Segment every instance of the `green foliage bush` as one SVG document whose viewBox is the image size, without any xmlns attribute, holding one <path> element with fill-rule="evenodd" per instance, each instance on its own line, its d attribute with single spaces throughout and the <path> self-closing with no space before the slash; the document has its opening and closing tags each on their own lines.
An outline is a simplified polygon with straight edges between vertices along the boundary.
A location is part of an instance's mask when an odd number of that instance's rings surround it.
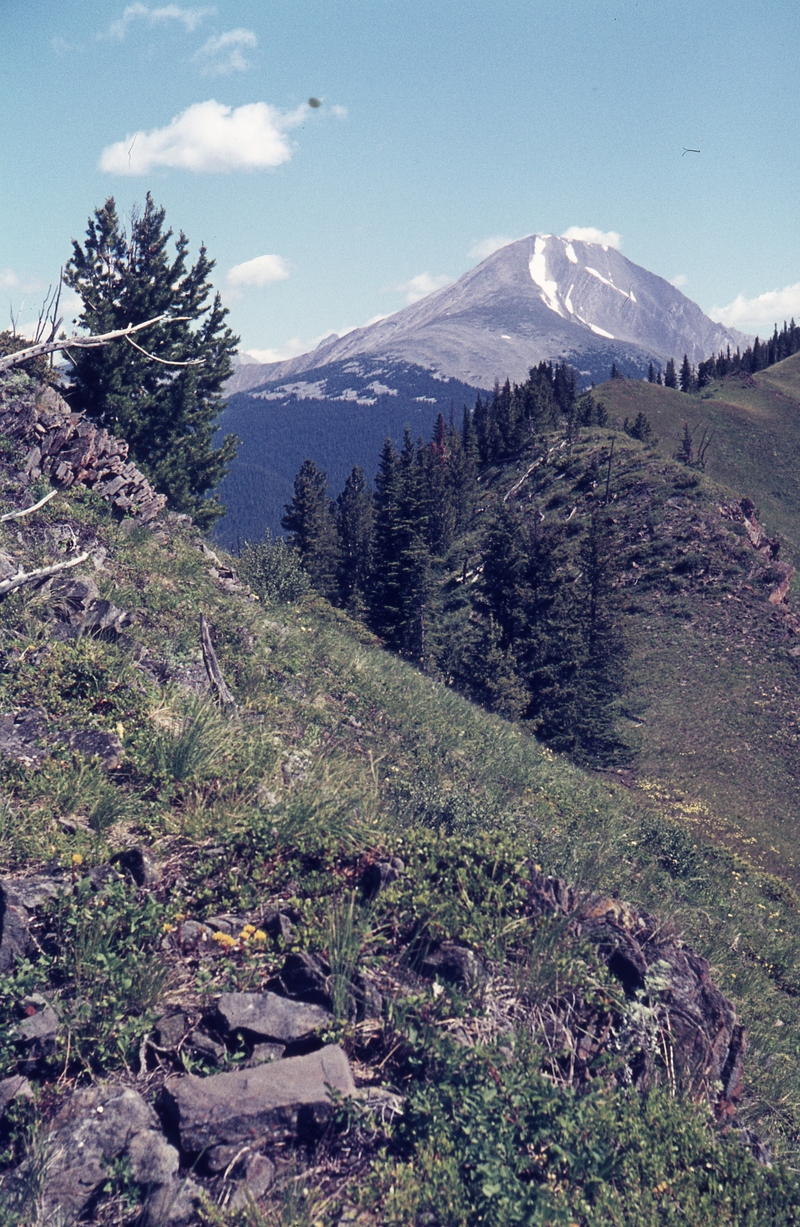
<svg viewBox="0 0 800 1227">
<path fill-rule="evenodd" d="M 744 1147 L 715 1133 L 708 1115 L 658 1089 L 643 1097 L 615 1085 L 612 1076 L 597 1076 L 583 1094 L 562 1086 L 538 1072 L 538 1051 L 521 1035 L 506 1038 L 500 1046 L 466 1050 L 430 1022 L 422 1028 L 422 1054 L 414 1060 L 406 1112 L 394 1129 L 390 1146 L 378 1164 L 361 1202 L 381 1206 L 381 1222 L 390 1227 L 433 1222 L 445 1227 L 509 1227 L 513 1224 L 572 1227 L 709 1227 L 711 1223 L 755 1227 L 797 1224 L 800 1213 L 800 1182 L 783 1164 L 765 1171 Z"/>
<path fill-rule="evenodd" d="M 239 556 L 238 567 L 241 577 L 266 604 L 293 603 L 308 593 L 311 586 L 309 577 L 303 568 L 297 551 L 287 545 L 283 539 L 272 540 L 268 529 L 264 541 L 246 545 Z"/>
<path fill-rule="evenodd" d="M 154 1020 L 153 1010 L 167 984 L 168 972 L 157 951 L 162 932 L 163 907 L 151 894 L 141 895 L 126 880 L 112 881 L 95 893 L 88 877 L 77 880 L 72 891 L 57 898 L 44 919 L 44 935 L 40 940 L 41 950 L 35 963 L 24 961 L 0 981 L 0 1070 L 7 1074 L 13 1073 L 19 1055 L 12 1032 L 21 1015 L 21 1001 L 33 991 L 45 992 L 61 1019 L 57 1050 L 48 1060 L 55 1072 L 86 1070 L 98 1074 L 135 1061 L 141 1039 Z"/>
</svg>

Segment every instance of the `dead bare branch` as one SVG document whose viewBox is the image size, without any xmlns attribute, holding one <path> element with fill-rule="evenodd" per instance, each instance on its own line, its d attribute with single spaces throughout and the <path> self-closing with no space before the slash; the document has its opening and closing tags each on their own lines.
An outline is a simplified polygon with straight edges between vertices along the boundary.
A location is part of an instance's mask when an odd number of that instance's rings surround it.
<svg viewBox="0 0 800 1227">
<path fill-rule="evenodd" d="M 0 595 L 4 595 L 26 584 L 35 582 L 67 569 L 71 568 L 85 561 L 89 556 L 89 552 L 84 552 L 74 558 L 69 559 L 57 564 L 35 570 L 27 573 L 20 571 L 0 583 Z"/>
<path fill-rule="evenodd" d="M 52 490 L 40 500 L 30 507 L 5 514 L 0 517 L 0 523 L 26 516 L 42 507 L 60 491 Z"/>
<path fill-rule="evenodd" d="M 126 339 L 130 345 L 151 360 L 166 365 L 183 367 L 195 365 L 204 365 L 205 359 L 196 359 L 184 361 L 170 360 L 166 360 L 158 357 L 150 353 L 137 344 L 127 335 Z"/>
<path fill-rule="evenodd" d="M 201 644 L 204 664 L 209 683 L 215 696 L 223 708 L 236 708 L 235 700 L 225 682 L 211 641 L 209 625 L 205 617 L 201 612 L 200 619 Z"/>
<path fill-rule="evenodd" d="M 0 371 L 12 368 L 34 358 L 62 350 L 80 348 L 91 348 L 104 345 L 114 340 L 125 338 L 138 331 L 164 321 L 177 322 L 192 318 L 162 315 L 144 322 L 104 334 L 92 335 L 85 337 L 74 335 L 68 338 L 39 343 L 25 349 L 0 357 Z"/>
</svg>

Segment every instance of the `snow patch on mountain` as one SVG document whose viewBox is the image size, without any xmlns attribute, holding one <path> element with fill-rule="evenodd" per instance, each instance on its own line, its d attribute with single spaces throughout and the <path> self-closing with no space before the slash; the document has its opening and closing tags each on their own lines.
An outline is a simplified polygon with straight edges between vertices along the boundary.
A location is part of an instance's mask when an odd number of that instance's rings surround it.
<svg viewBox="0 0 800 1227">
<path fill-rule="evenodd" d="M 615 285 L 612 279 L 605 277 L 593 267 L 586 265 L 585 271 L 618 293 L 635 302 L 635 298 L 632 293 L 627 292 Z"/>
<path fill-rule="evenodd" d="M 558 282 L 547 277 L 546 249 L 546 237 L 537 236 L 534 245 L 534 251 L 529 261 L 529 270 L 531 278 L 542 292 L 542 301 L 554 312 L 563 318 L 563 312 L 558 299 Z"/>
</svg>

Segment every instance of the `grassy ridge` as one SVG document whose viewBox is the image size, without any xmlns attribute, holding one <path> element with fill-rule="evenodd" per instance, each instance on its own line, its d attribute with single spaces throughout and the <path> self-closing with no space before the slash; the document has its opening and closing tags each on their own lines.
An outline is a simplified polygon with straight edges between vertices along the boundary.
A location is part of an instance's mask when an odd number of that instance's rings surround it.
<svg viewBox="0 0 800 1227">
<path fill-rule="evenodd" d="M 705 424 L 715 435 L 708 452 L 706 472 L 724 486 L 755 501 L 770 532 L 777 532 L 786 542 L 789 556 L 800 557 L 800 488 L 796 475 L 800 469 L 800 355 L 796 355 L 752 376 L 731 376 L 713 383 L 697 395 L 688 396 L 677 391 L 635 380 L 613 380 L 600 386 L 597 395 L 607 404 L 612 420 L 633 422 L 638 412 L 644 412 L 651 421 L 661 453 L 670 456 L 679 448 L 685 420 L 700 435 Z"/>
<path fill-rule="evenodd" d="M 177 522 L 155 532 L 114 520 L 98 499 L 76 490 L 57 496 L 34 516 L 0 526 L 0 548 L 31 565 L 52 561 L 70 535 L 100 562 L 86 571 L 109 601 L 136 614 L 135 624 L 114 640 L 71 634 L 57 613 L 54 589 L 20 590 L 2 601 L 0 711 L 42 708 L 52 729 L 89 728 L 122 734 L 126 759 L 114 773 L 61 747 L 35 771 L 1 759 L 0 853 L 4 874 L 57 864 L 75 877 L 77 889 L 52 922 L 60 944 L 0 983 L 0 1077 L 16 1067 L 10 1032 L 22 995 L 43 989 L 57 997 L 67 1033 L 49 1071 L 62 1087 L 134 1065 L 140 1044 L 165 1000 L 183 994 L 208 1003 L 220 991 L 261 987 L 283 959 L 283 950 L 248 949 L 199 967 L 176 961 L 160 979 L 163 927 L 279 898 L 297 912 L 293 948 L 330 949 L 332 917 L 339 915 L 363 858 L 398 852 L 410 866 L 408 884 L 388 901 L 496 953 L 506 924 L 487 865 L 530 857 L 587 891 L 613 892 L 681 927 L 739 1010 L 752 1035 L 742 1119 L 774 1138 L 779 1152 L 792 1157 L 800 1132 L 800 1040 L 792 1023 L 800 987 L 800 901 L 786 882 L 711 835 L 691 793 L 682 801 L 584 772 L 538 745 L 522 729 L 476 708 L 448 688 L 380 649 L 371 636 L 319 600 L 265 609 L 244 590 L 233 591 L 191 527 Z M 540 1221 L 753 1223 L 775 1190 L 775 1222 L 795 1222 L 779 1181 L 715 1138 L 701 1109 L 655 1096 L 646 1112 L 599 1093 L 584 1109 L 545 1083 L 497 1069 L 503 1092 L 546 1133 L 571 1137 L 573 1167 L 543 1150 L 536 1161 L 554 1173 Z M 536 1222 L 528 1195 L 499 1165 L 470 1191 L 457 1156 L 488 1163 L 485 1141 L 464 1131 L 463 1109 L 494 1140 L 493 1080 L 480 1053 L 466 1062 L 460 1047 L 442 1047 L 436 1022 L 413 1004 L 394 1024 L 424 1075 L 410 1082 L 413 1109 L 397 1148 L 378 1156 L 360 1201 L 367 1221 L 409 1222 L 428 1212 L 453 1223 L 508 1223 L 518 1211 Z M 81 874 L 133 845 L 148 849 L 165 871 L 161 893 L 140 897 L 118 884 L 98 898 L 80 884 Z M 203 678 L 197 624 L 201 610 L 212 624 L 221 665 L 240 706 L 229 718 L 192 694 Z M 617 493 L 633 500 L 650 462 L 645 448 L 620 444 Z M 647 494 L 681 523 L 688 511 L 665 506 L 675 487 L 670 463 Z M 377 959 L 392 917 L 363 919 L 377 935 L 364 943 L 364 957 Z M 0 484 L 6 500 L 19 499 L 14 456 L 8 455 Z M 682 603 L 706 600 L 693 581 L 677 593 Z M 630 1166 L 609 1166 L 625 1133 Z M 499 1138 L 511 1155 L 519 1141 L 504 1125 Z M 711 507 L 714 492 L 702 481 L 692 490 Z M 603 448 L 606 438 L 599 431 L 578 446 Z M 432 892 L 431 865 L 448 866 Z M 596 1154 L 586 1151 L 585 1136 L 597 1137 Z M 734 1206 L 725 1185 L 742 1190 Z M 735 555 L 735 533 L 724 547 Z"/>
</svg>

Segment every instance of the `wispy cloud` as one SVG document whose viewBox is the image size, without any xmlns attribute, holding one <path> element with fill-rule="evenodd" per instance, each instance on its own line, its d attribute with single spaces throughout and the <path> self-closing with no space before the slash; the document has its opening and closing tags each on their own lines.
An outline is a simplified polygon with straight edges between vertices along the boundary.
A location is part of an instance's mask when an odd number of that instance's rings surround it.
<svg viewBox="0 0 800 1227">
<path fill-rule="evenodd" d="M 288 262 L 281 256 L 274 254 L 267 254 L 252 259 L 232 267 L 227 274 L 227 284 L 235 288 L 252 287 L 263 287 L 275 282 L 288 279 L 290 275 L 290 268 Z"/>
<path fill-rule="evenodd" d="M 60 36 L 57 35 L 51 38 L 50 43 L 51 48 L 57 56 L 62 56 L 74 53 L 81 49 L 77 45 Z"/>
<path fill-rule="evenodd" d="M 620 250 L 622 243 L 621 235 L 617 232 L 613 231 L 606 232 L 594 227 L 587 227 L 571 226 L 561 235 L 566 239 L 598 244 Z"/>
<path fill-rule="evenodd" d="M 708 313 L 711 319 L 728 327 L 742 328 L 746 331 L 760 331 L 763 336 L 767 330 L 771 333 L 775 324 L 781 327 L 784 320 L 800 318 L 800 281 L 780 290 L 769 291 L 752 298 L 739 294 L 729 305 L 722 307 L 714 306 Z"/>
<path fill-rule="evenodd" d="M 495 235 L 475 242 L 468 250 L 469 257 L 477 259 L 481 261 L 486 259 L 497 251 L 518 240 L 507 236 L 501 235 Z"/>
<path fill-rule="evenodd" d="M 159 167 L 183 169 L 199 173 L 274 168 L 290 160 L 293 151 L 285 133 L 307 120 L 310 111 L 306 104 L 290 112 L 282 112 L 277 108 L 262 102 L 231 108 L 212 99 L 189 107 L 164 127 L 147 132 L 139 131 L 103 149 L 100 159 L 100 169 L 112 173 L 130 176 L 146 174 Z"/>
<path fill-rule="evenodd" d="M 394 288 L 405 295 L 406 303 L 410 305 L 418 301 L 432 293 L 452 283 L 453 278 L 445 274 L 432 276 L 429 272 L 424 272 L 397 286 Z"/>
<path fill-rule="evenodd" d="M 670 284 L 676 288 L 681 288 L 687 284 L 689 279 L 686 274 L 678 274 L 670 280 Z"/>
<path fill-rule="evenodd" d="M 175 21 L 183 25 L 187 32 L 191 33 L 201 24 L 205 17 L 213 15 L 217 12 L 216 7 L 184 8 L 174 4 L 170 4 L 159 7 L 151 7 L 142 3 L 134 3 L 125 8 L 121 17 L 110 25 L 107 31 L 97 36 L 101 38 L 106 37 L 123 40 L 131 23 L 137 20 L 144 20 L 150 27 Z"/>
<path fill-rule="evenodd" d="M 194 62 L 199 63 L 204 75 L 226 75 L 233 72 L 246 71 L 253 65 L 244 52 L 248 49 L 254 49 L 257 45 L 257 36 L 252 30 L 237 28 L 219 35 L 210 37 L 192 58 Z"/>
</svg>

